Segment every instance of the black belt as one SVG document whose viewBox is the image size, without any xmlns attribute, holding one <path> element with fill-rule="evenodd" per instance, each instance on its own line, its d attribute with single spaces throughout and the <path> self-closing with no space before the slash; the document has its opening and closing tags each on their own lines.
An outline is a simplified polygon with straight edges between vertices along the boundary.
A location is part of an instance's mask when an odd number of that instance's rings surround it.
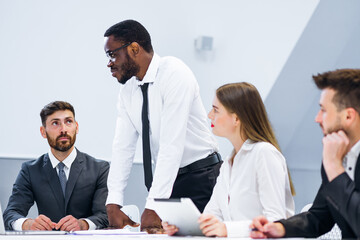
<svg viewBox="0 0 360 240">
<path fill-rule="evenodd" d="M 197 170 L 199 170 L 199 169 L 213 165 L 222 161 L 221 158 L 220 154 L 216 152 L 214 152 L 205 158 L 198 160 L 186 166 L 179 169 L 178 174 L 178 175 L 183 174 Z"/>
</svg>

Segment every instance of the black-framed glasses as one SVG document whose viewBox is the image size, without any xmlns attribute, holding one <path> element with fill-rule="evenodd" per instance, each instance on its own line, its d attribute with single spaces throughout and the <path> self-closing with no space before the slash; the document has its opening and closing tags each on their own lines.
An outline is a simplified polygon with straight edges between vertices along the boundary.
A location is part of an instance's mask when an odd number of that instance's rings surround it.
<svg viewBox="0 0 360 240">
<path fill-rule="evenodd" d="M 118 51 L 130 45 L 132 43 L 128 43 L 126 44 L 125 44 L 122 46 L 111 51 L 107 51 L 106 54 L 106 55 L 110 61 L 114 62 L 115 60 L 115 56 L 114 54 Z"/>
</svg>

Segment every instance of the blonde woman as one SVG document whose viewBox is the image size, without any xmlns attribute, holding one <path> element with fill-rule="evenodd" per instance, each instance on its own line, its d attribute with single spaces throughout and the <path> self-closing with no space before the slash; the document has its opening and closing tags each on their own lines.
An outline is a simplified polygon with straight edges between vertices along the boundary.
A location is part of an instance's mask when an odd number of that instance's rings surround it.
<svg viewBox="0 0 360 240">
<path fill-rule="evenodd" d="M 250 83 L 243 82 L 227 84 L 217 89 L 213 103 L 213 107 L 208 116 L 211 120 L 211 125 L 213 133 L 218 136 L 227 138 L 233 144 L 234 149 L 228 160 L 223 163 L 211 198 L 199 220 L 201 230 L 207 236 L 230 237 L 248 237 L 250 232 L 249 226 L 253 218 L 259 215 L 263 215 L 272 220 L 287 218 L 294 214 L 294 204 L 292 196 L 293 190 L 291 180 L 289 176 L 285 159 L 281 153 L 276 139 L 272 129 L 262 100 L 256 88 Z M 164 222 L 163 227 L 170 236 L 177 232 L 177 227 Z"/>
</svg>

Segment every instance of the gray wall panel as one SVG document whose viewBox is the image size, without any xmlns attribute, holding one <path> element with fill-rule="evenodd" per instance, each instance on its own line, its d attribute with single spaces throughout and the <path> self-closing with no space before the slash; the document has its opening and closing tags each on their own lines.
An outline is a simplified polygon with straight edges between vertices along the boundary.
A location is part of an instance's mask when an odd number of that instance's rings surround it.
<svg viewBox="0 0 360 240">
<path fill-rule="evenodd" d="M 297 212 L 301 209 L 304 204 L 312 202 L 314 198 L 321 181 L 320 172 L 322 149 L 322 133 L 319 127 L 314 121 L 315 115 L 319 109 L 318 104 L 320 93 L 312 81 L 312 75 L 325 71 L 348 67 L 360 68 L 360 49 L 359 45 L 360 39 L 360 16 L 357 12 L 360 8 L 360 1 L 352 0 L 348 1 L 328 0 L 320 2 L 318 6 L 275 83 L 265 102 L 271 120 L 292 174 L 297 193 L 295 200 Z"/>
</svg>

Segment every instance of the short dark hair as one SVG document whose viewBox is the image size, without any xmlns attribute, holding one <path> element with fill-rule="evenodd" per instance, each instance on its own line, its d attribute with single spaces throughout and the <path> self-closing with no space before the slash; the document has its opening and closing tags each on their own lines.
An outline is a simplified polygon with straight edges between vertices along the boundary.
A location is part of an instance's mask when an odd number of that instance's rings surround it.
<svg viewBox="0 0 360 240">
<path fill-rule="evenodd" d="M 125 43 L 128 43 L 137 42 L 146 52 L 151 53 L 153 52 L 153 49 L 150 36 L 148 32 L 143 25 L 138 22 L 134 20 L 125 20 L 123 21 L 118 23 L 112 26 L 105 32 L 104 37 L 114 36 L 114 37 L 117 41 L 121 41 Z"/>
<path fill-rule="evenodd" d="M 335 90 L 336 92 L 332 100 L 337 107 L 338 111 L 342 110 L 349 107 L 354 108 L 360 115 L 360 69 L 338 69 L 334 71 L 329 71 L 312 77 L 317 87 L 322 90 L 328 88 Z"/>
<path fill-rule="evenodd" d="M 70 103 L 63 101 L 54 101 L 44 106 L 40 113 L 41 120 L 44 127 L 46 126 L 46 122 L 47 118 L 55 112 L 61 110 L 70 110 L 73 114 L 75 119 L 75 111 L 73 107 Z"/>
</svg>

